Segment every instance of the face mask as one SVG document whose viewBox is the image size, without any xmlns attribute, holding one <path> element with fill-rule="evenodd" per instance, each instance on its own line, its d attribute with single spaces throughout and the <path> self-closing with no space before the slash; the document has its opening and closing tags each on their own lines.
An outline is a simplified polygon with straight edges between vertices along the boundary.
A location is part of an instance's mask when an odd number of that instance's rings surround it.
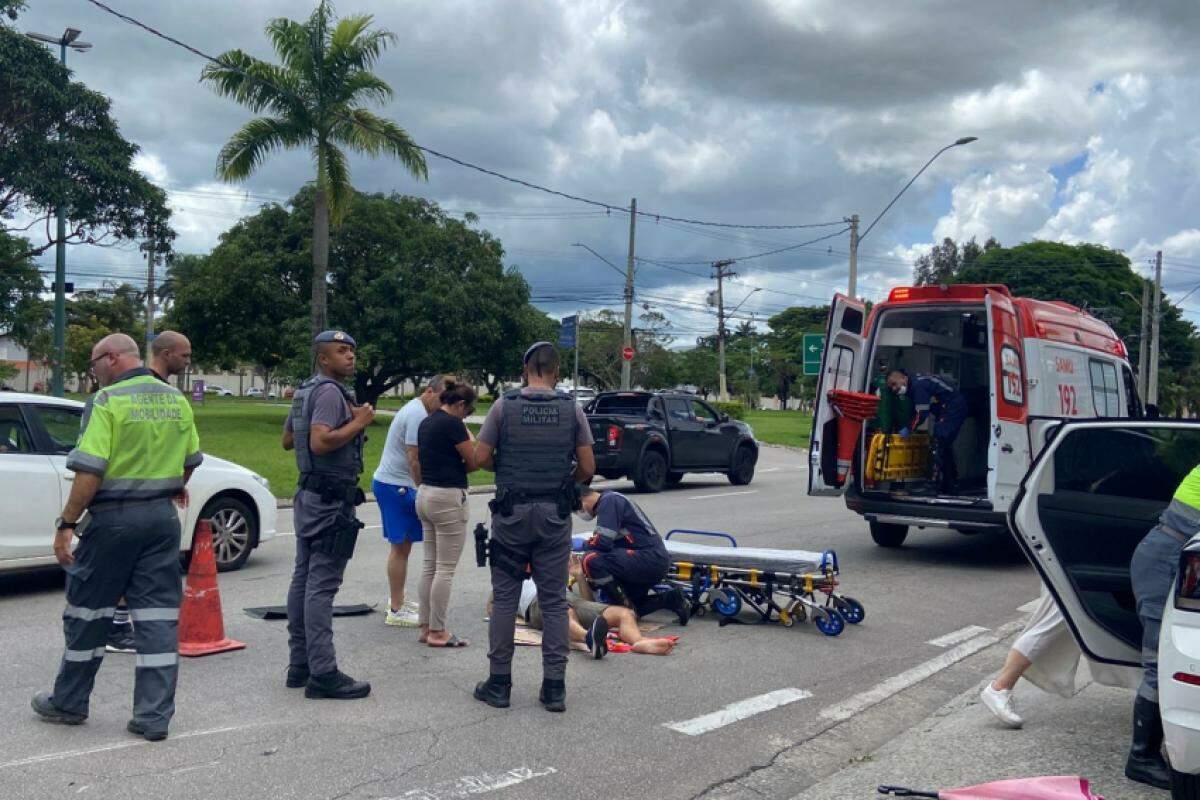
<svg viewBox="0 0 1200 800">
<path fill-rule="evenodd" d="M 896 393 L 898 396 L 902 396 L 906 395 L 907 389 L 907 385 L 902 385 L 897 388 Z"/>
<path fill-rule="evenodd" d="M 591 512 L 586 509 L 581 509 L 574 512 L 577 517 L 581 520 L 586 522 L 591 521 L 595 519 L 595 515 Z"/>
</svg>

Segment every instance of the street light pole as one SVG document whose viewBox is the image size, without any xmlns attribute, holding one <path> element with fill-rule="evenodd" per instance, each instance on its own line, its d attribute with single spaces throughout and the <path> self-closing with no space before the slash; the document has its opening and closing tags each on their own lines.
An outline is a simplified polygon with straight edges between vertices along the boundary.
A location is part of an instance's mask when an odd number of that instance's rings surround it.
<svg viewBox="0 0 1200 800">
<path fill-rule="evenodd" d="M 65 254 L 66 223 L 64 206 L 60 200 L 56 209 L 57 222 L 56 233 L 57 238 L 55 258 L 54 311 L 54 360 L 52 368 L 51 392 L 54 396 L 62 397 L 64 393 L 63 368 L 65 361 L 65 330 L 66 324 L 65 291 L 66 277 Z M 33 32 L 26 33 L 29 38 L 48 44 L 57 44 L 60 48 L 60 62 L 65 68 L 67 47 L 82 53 L 93 45 L 77 40 L 82 31 L 68 27 L 59 38 Z M 63 132 L 60 128 L 58 139 L 61 146 L 63 140 Z"/>
<path fill-rule="evenodd" d="M 848 288 L 849 295 L 853 300 L 855 296 L 857 280 L 857 252 L 862 239 L 866 237 L 879 221 L 930 165 L 943 153 L 952 148 L 965 145 L 975 141 L 979 137 L 969 136 L 960 138 L 936 152 L 924 165 L 904 186 L 862 233 L 858 233 L 858 216 L 854 215 L 845 220 L 851 227 L 851 250 L 850 273 Z"/>
</svg>

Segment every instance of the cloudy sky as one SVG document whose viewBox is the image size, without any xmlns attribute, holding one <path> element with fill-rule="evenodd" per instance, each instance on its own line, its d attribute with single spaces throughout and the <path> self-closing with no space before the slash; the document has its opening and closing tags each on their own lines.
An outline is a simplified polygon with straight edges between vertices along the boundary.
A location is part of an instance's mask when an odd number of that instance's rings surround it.
<svg viewBox="0 0 1200 800">
<path fill-rule="evenodd" d="M 507 174 L 603 202 L 678 217 L 751 225 L 801 225 L 836 222 L 857 212 L 866 225 L 934 152 L 963 135 L 980 140 L 943 154 L 862 242 L 859 293 L 874 299 L 910 277 L 912 259 L 942 237 L 1096 242 L 1124 250 L 1141 270 L 1161 247 L 1168 292 L 1176 298 L 1200 282 L 1200 51 L 1194 43 L 1200 12 L 1196 2 L 862 2 L 858 0 L 628 1 L 340 0 L 339 13 L 369 13 L 400 38 L 377 66 L 397 94 L 382 110 L 424 145 Z M 83 0 L 33 0 L 17 26 L 50 34 L 78 26 L 94 49 L 68 58 L 78 77 L 111 97 L 124 134 L 143 148 L 139 165 L 172 195 L 181 252 L 205 252 L 228 225 L 266 200 L 285 199 L 312 175 L 305 153 L 280 153 L 246 184 L 224 185 L 213 178 L 216 152 L 250 114 L 199 84 L 201 59 L 109 16 Z M 358 189 L 426 195 L 455 213 L 473 211 L 505 244 L 508 261 L 525 272 L 540 306 L 555 314 L 616 304 L 622 275 L 573 243 L 586 244 L 623 269 L 628 245 L 628 216 L 522 188 L 431 158 L 429 182 L 415 183 L 394 161 L 354 159 L 352 176 Z M 742 310 L 766 316 L 789 305 L 823 303 L 846 283 L 848 237 L 841 226 L 764 231 L 685 225 L 640 217 L 636 254 L 667 264 L 641 263 L 636 278 L 638 301 L 667 313 L 682 341 L 716 328 L 702 301 L 713 285 L 705 261 L 748 256 L 834 234 L 820 243 L 742 262 L 726 296 L 734 303 L 758 286 Z M 306 17 L 313 5 L 303 0 L 108 0 L 113 7 L 211 54 L 235 47 L 272 59 L 262 26 L 273 16 Z M 110 274 L 142 274 L 136 252 L 76 248 L 69 260 L 80 286 Z"/>
</svg>

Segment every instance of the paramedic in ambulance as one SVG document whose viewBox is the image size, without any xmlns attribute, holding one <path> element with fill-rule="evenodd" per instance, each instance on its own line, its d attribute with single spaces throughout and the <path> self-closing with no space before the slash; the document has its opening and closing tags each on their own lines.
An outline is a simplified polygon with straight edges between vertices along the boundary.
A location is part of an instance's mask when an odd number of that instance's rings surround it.
<svg viewBox="0 0 1200 800">
<path fill-rule="evenodd" d="M 957 481 L 957 470 L 953 449 L 954 442 L 967 416 L 967 404 L 964 395 L 946 381 L 936 376 L 917 373 L 911 376 L 901 369 L 892 371 L 887 378 L 887 387 L 898 396 L 910 398 L 917 416 L 910 428 L 915 428 L 924 423 L 927 418 L 932 418 L 932 432 L 934 464 L 937 469 L 938 494 L 954 494 Z M 911 429 L 907 427 L 900 430 L 900 435 L 906 435 Z"/>
<path fill-rule="evenodd" d="M 670 566 L 670 560 L 664 542 L 642 509 L 622 494 L 611 491 L 598 492 L 589 488 L 583 491 L 580 508 L 575 514 L 585 521 L 596 520 L 595 532 L 585 545 L 586 551 L 582 561 L 582 570 L 591 586 L 610 594 L 609 602 L 620 603 L 621 598 L 611 596 L 619 592 L 640 618 L 664 608 L 675 612 L 681 625 L 686 625 L 689 615 L 688 605 L 679 588 L 665 593 L 653 593 L 654 586 L 665 579 Z"/>
</svg>

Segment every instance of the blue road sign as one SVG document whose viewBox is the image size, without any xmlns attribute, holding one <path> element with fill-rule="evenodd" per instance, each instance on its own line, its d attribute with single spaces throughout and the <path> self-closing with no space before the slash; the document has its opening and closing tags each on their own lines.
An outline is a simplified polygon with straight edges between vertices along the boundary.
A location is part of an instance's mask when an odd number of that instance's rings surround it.
<svg viewBox="0 0 1200 800">
<path fill-rule="evenodd" d="M 562 318 L 558 338 L 558 346 L 564 348 L 573 348 L 576 346 L 577 334 L 577 315 L 574 315 Z"/>
</svg>

